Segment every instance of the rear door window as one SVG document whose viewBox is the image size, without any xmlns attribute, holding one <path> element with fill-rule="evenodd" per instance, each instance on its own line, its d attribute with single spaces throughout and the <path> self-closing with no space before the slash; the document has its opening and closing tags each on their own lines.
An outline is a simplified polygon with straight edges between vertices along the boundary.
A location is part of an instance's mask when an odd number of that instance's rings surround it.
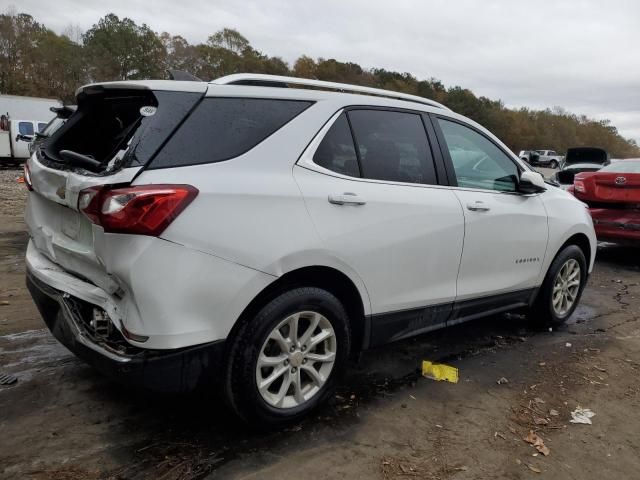
<svg viewBox="0 0 640 480">
<path fill-rule="evenodd" d="M 310 106 L 313 102 L 274 99 L 239 98 L 205 98 L 185 121 L 149 165 L 149 169 L 183 166 L 218 162 L 234 158 L 250 150 L 282 127 Z"/>
<path fill-rule="evenodd" d="M 34 127 L 32 122 L 28 122 L 22 121 L 23 122 L 19 122 L 18 127 L 19 132 L 21 135 L 25 135 L 30 136 L 34 135 Z"/>
<path fill-rule="evenodd" d="M 361 109 L 348 112 L 359 157 L 363 178 L 410 183 L 435 184 L 436 180 L 435 168 L 428 140 L 421 116 L 417 114 L 395 111 Z"/>
</svg>

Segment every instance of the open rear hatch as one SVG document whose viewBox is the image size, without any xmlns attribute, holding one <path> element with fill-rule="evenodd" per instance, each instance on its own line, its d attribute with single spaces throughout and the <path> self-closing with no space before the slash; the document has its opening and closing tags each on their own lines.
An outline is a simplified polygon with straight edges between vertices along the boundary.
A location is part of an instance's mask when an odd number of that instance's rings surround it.
<svg viewBox="0 0 640 480">
<path fill-rule="evenodd" d="M 588 164 L 586 163 L 601 165 L 603 166 L 609 164 L 609 156 L 606 150 L 595 147 L 574 147 L 568 149 L 564 160 L 564 165 L 581 164 Z"/>
<path fill-rule="evenodd" d="M 596 171 L 600 168 L 610 163 L 609 156 L 605 150 L 595 147 L 576 147 L 567 149 L 567 153 L 562 165 L 562 169 L 556 173 L 555 177 L 560 184 L 567 185 L 573 184 L 575 175 L 578 173 L 586 171 Z"/>
<path fill-rule="evenodd" d="M 121 82 L 93 85 L 80 89 L 77 96 L 77 109 L 60 129 L 40 144 L 32 157 L 25 165 L 25 177 L 30 190 L 26 218 L 32 239 L 32 246 L 61 268 L 89 281 L 111 294 L 117 293 L 118 285 L 111 277 L 103 259 L 105 236 L 101 228 L 93 224 L 78 208 L 79 193 L 89 187 L 106 186 L 127 186 L 153 157 L 157 151 L 203 96 L 206 89 L 206 83 L 186 82 L 175 90 L 153 90 L 148 87 L 162 82 Z"/>
</svg>

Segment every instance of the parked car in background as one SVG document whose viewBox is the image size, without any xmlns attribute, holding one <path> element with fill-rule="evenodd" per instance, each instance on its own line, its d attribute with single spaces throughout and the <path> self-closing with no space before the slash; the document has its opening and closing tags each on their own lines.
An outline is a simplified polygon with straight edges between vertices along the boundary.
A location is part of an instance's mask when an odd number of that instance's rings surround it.
<svg viewBox="0 0 640 480">
<path fill-rule="evenodd" d="M 560 170 L 553 176 L 552 180 L 565 190 L 573 185 L 575 175 L 581 172 L 592 172 L 600 170 L 604 166 L 610 164 L 609 156 L 606 150 L 595 147 L 575 147 L 568 149 Z"/>
<path fill-rule="evenodd" d="M 7 95 L 0 95 L 0 164 L 17 164 L 29 157 L 29 145 L 34 139 L 36 134 L 42 131 L 54 115 L 51 111 L 51 107 L 61 107 L 60 101 L 53 99 Z"/>
<path fill-rule="evenodd" d="M 518 155 L 520 159 L 530 164 L 535 163 L 535 162 L 539 156 L 538 152 L 534 150 L 522 150 L 524 151 L 520 151 Z"/>
<path fill-rule="evenodd" d="M 124 81 L 91 85 L 78 89 L 78 111 L 38 148 L 25 165 L 25 183 L 29 190 L 26 220 L 31 236 L 26 253 L 27 285 L 48 327 L 59 341 L 101 370 L 131 384 L 167 391 L 189 389 L 218 377 L 228 405 L 251 424 L 279 425 L 297 420 L 331 397 L 351 353 L 490 314 L 515 309 L 529 310 L 533 321 L 554 325 L 565 323 L 576 307 L 596 257 L 596 239 L 588 210 L 572 196 L 548 184 L 484 127 L 436 102 L 416 96 L 358 86 L 272 75 L 236 74 L 210 82 Z"/>
<path fill-rule="evenodd" d="M 548 167 L 554 169 L 558 168 L 563 161 L 564 157 L 553 150 L 536 150 L 537 156 L 531 155 L 529 163 L 533 166 L 539 166 Z"/>
<path fill-rule="evenodd" d="M 575 175 L 573 187 L 568 190 L 589 206 L 598 240 L 632 242 L 640 246 L 640 159 L 628 159 L 617 161 L 606 166 L 595 172 L 583 172 Z"/>
</svg>

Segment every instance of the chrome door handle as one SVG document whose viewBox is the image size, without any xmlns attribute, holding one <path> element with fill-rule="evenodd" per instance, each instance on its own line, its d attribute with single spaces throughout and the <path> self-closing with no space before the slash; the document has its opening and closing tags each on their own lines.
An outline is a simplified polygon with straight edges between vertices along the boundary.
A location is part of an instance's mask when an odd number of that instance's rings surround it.
<svg viewBox="0 0 640 480">
<path fill-rule="evenodd" d="M 357 206 L 366 204 L 366 201 L 354 193 L 346 192 L 339 195 L 329 195 L 328 198 L 329 203 L 337 205 L 353 205 Z"/>
<path fill-rule="evenodd" d="M 481 201 L 477 201 L 474 203 L 467 203 L 467 209 L 471 211 L 485 212 L 490 210 L 490 207 L 484 204 L 485 203 Z"/>
</svg>

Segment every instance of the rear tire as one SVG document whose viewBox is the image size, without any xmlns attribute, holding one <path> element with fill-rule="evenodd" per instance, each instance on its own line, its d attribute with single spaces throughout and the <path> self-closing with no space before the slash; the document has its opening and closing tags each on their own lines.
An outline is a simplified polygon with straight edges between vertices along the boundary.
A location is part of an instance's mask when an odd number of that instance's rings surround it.
<svg viewBox="0 0 640 480">
<path fill-rule="evenodd" d="M 553 169 L 557 169 L 558 167 L 558 162 L 556 160 L 552 160 L 550 163 L 550 167 Z"/>
<path fill-rule="evenodd" d="M 278 428 L 300 420 L 327 400 L 333 393 L 346 364 L 350 348 L 350 333 L 348 316 L 341 302 L 328 291 L 313 287 L 303 287 L 291 290 L 280 295 L 261 308 L 255 317 L 242 326 L 232 340 L 225 378 L 225 397 L 232 409 L 244 420 L 251 425 L 260 428 Z"/>
<path fill-rule="evenodd" d="M 569 245 L 559 252 L 549 268 L 537 297 L 529 313 L 530 320 L 537 325 L 544 326 L 558 326 L 566 322 L 579 303 L 587 278 L 587 262 L 583 252 L 577 245 Z"/>
</svg>

